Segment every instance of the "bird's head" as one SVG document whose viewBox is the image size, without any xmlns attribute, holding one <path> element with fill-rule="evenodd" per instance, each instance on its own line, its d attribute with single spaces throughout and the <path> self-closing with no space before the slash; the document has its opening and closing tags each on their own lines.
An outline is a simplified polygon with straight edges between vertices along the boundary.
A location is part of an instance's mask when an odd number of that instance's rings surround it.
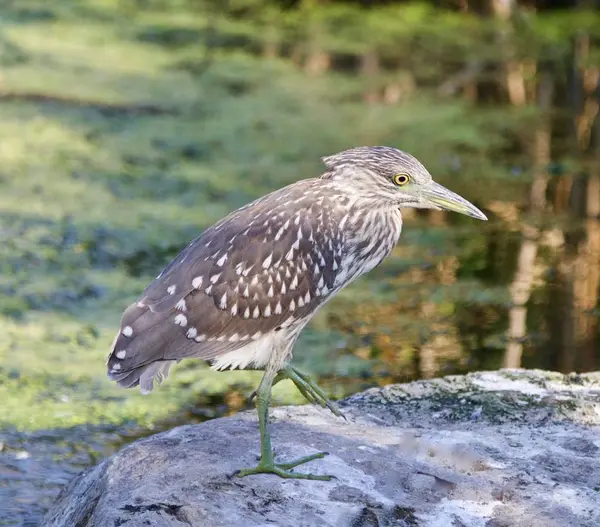
<svg viewBox="0 0 600 527">
<path fill-rule="evenodd" d="M 329 170 L 323 177 L 334 180 L 344 185 L 352 192 L 359 194 L 370 201 L 396 205 L 400 207 L 425 208 L 453 211 L 482 220 L 487 220 L 486 216 L 474 205 L 460 196 L 434 181 L 425 167 L 412 155 L 391 147 L 377 146 L 350 149 L 321 159 Z"/>
</svg>

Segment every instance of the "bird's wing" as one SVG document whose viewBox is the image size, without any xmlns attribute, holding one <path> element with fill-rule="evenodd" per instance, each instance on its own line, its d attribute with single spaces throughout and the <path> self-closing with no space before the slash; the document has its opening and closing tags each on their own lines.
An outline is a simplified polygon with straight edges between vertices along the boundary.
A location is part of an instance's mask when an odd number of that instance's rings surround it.
<svg viewBox="0 0 600 527">
<path fill-rule="evenodd" d="M 121 327 L 108 360 L 109 375 L 123 385 L 136 385 L 142 369 L 158 361 L 174 361 L 193 356 L 208 360 L 242 347 L 279 327 L 286 327 L 309 316 L 331 293 L 341 263 L 343 243 L 339 208 L 333 197 L 326 197 L 317 192 L 314 180 L 305 180 L 270 194 L 231 214 L 207 230 L 180 253 L 146 289 L 139 300 L 129 306 L 122 318 Z"/>
</svg>

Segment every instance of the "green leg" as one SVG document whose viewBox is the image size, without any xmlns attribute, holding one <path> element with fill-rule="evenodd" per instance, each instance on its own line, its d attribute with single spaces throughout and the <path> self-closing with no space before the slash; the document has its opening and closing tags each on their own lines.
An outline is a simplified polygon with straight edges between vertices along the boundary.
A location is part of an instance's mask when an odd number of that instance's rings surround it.
<svg viewBox="0 0 600 527">
<path fill-rule="evenodd" d="M 271 393 L 271 389 L 274 379 L 272 373 L 266 371 L 263 377 L 256 393 L 256 405 L 258 414 L 261 445 L 261 456 L 258 466 L 253 468 L 243 469 L 237 473 L 238 477 L 242 477 L 253 474 L 268 473 L 272 473 L 284 478 L 319 480 L 331 480 L 333 476 L 323 475 L 305 474 L 292 472 L 291 469 L 297 466 L 313 460 L 322 458 L 328 453 L 322 452 L 300 458 L 291 462 L 278 464 L 274 462 L 274 459 L 268 427 L 268 409 Z"/>
<path fill-rule="evenodd" d="M 337 405 L 330 400 L 328 398 L 326 394 L 309 376 L 290 366 L 286 366 L 280 374 L 282 373 L 293 382 L 301 393 L 309 402 L 320 405 L 321 407 L 330 409 L 334 415 L 341 417 L 345 417 Z"/>
<path fill-rule="evenodd" d="M 286 366 L 283 370 L 278 373 L 273 380 L 272 386 L 285 379 L 290 379 L 296 386 L 302 395 L 312 404 L 319 404 L 321 407 L 330 409 L 337 417 L 345 417 L 337 405 L 329 399 L 325 393 L 310 377 L 291 366 Z M 258 390 L 250 395 L 248 402 L 250 403 L 257 394 Z"/>
</svg>

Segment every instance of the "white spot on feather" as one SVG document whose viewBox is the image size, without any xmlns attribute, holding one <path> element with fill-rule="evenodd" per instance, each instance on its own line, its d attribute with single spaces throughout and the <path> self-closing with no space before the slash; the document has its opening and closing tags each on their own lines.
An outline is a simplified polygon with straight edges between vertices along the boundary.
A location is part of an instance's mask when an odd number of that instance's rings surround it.
<svg viewBox="0 0 600 527">
<path fill-rule="evenodd" d="M 126 355 L 126 350 L 121 350 L 117 352 L 115 354 L 118 359 L 125 359 Z"/>
<path fill-rule="evenodd" d="M 197 342 L 202 342 L 206 340 L 206 335 L 204 334 L 202 334 L 197 336 L 193 339 Z"/>
<path fill-rule="evenodd" d="M 271 307 L 268 303 L 264 310 L 264 316 L 266 317 L 270 317 L 271 315 Z"/>
<path fill-rule="evenodd" d="M 275 307 L 274 312 L 277 315 L 282 313 L 282 307 L 280 302 L 278 302 Z"/>
<path fill-rule="evenodd" d="M 218 273 L 210 277 L 210 282 L 213 284 L 215 284 L 218 280 L 222 273 Z"/>
<path fill-rule="evenodd" d="M 290 311 L 294 311 L 296 309 L 296 305 L 294 300 L 292 299 L 290 303 L 289 308 Z"/>
<path fill-rule="evenodd" d="M 271 285 L 268 291 L 267 296 L 271 298 L 275 295 L 274 294 L 273 286 Z"/>
<path fill-rule="evenodd" d="M 187 318 L 186 316 L 182 314 L 178 314 L 174 319 L 175 324 L 176 324 L 183 327 L 187 326 Z"/>
<path fill-rule="evenodd" d="M 192 339 L 196 337 L 197 333 L 197 329 L 193 327 L 192 327 L 190 328 L 189 328 L 186 334 L 187 338 Z"/>
<path fill-rule="evenodd" d="M 260 311 L 258 306 L 256 306 L 253 312 L 253 318 L 258 318 L 260 314 Z"/>
<path fill-rule="evenodd" d="M 297 288 L 298 284 L 298 275 L 296 274 L 290 284 L 290 288 L 291 290 L 295 290 Z"/>
<path fill-rule="evenodd" d="M 122 367 L 121 364 L 117 363 L 113 365 L 112 370 L 114 371 L 121 370 Z"/>
<path fill-rule="evenodd" d="M 229 341 L 232 342 L 237 342 L 239 339 L 239 335 L 240 334 L 236 333 L 229 337 Z"/>
<path fill-rule="evenodd" d="M 167 290 L 168 294 L 172 295 L 175 294 L 177 287 L 176 285 L 172 285 L 167 288 Z"/>
<path fill-rule="evenodd" d="M 227 307 L 227 293 L 224 293 L 220 301 L 220 308 L 222 309 L 226 309 Z"/>
<path fill-rule="evenodd" d="M 133 330 L 131 326 L 125 326 L 122 330 L 122 334 L 127 337 L 131 337 L 133 333 Z"/>
<path fill-rule="evenodd" d="M 268 269 L 270 267 L 272 260 L 272 253 L 263 261 L 262 266 L 264 269 Z"/>
<path fill-rule="evenodd" d="M 227 253 L 226 253 L 217 261 L 217 265 L 220 267 L 222 267 L 227 260 L 228 258 Z"/>
<path fill-rule="evenodd" d="M 211 295 L 212 289 L 212 285 L 209 285 L 205 290 L 205 294 L 209 296 Z"/>
<path fill-rule="evenodd" d="M 238 304 L 236 303 L 234 303 L 231 309 L 231 315 L 236 317 L 238 309 Z"/>
<path fill-rule="evenodd" d="M 244 312 L 243 317 L 246 319 L 248 319 L 250 315 L 249 307 L 248 306 Z"/>
<path fill-rule="evenodd" d="M 182 299 L 178 301 L 175 308 L 181 311 L 187 311 L 187 306 L 185 300 L 186 299 Z"/>
<path fill-rule="evenodd" d="M 203 281 L 203 277 L 202 276 L 198 276 L 192 280 L 192 284 L 193 288 L 198 289 L 202 286 Z"/>
</svg>

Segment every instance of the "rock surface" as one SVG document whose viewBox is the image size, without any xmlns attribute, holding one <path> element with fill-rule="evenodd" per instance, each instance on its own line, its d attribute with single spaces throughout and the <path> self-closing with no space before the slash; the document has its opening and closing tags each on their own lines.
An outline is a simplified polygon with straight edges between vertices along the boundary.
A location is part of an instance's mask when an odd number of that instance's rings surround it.
<svg viewBox="0 0 600 527">
<path fill-rule="evenodd" d="M 232 475 L 237 469 L 255 464 L 259 445 L 255 411 L 192 426 L 185 426 L 138 441 L 73 480 L 46 516 L 44 527 L 231 526 L 302 526 L 369 527 L 381 526 L 556 527 L 600 525 L 600 374 L 570 375 L 534 371 L 508 370 L 490 373 L 480 373 L 369 390 L 342 401 L 347 422 L 313 406 L 276 408 L 272 413 L 273 442 L 280 460 L 325 450 L 331 455 L 297 469 L 337 476 L 332 482 L 285 480 L 267 474 L 239 479 Z"/>
</svg>

